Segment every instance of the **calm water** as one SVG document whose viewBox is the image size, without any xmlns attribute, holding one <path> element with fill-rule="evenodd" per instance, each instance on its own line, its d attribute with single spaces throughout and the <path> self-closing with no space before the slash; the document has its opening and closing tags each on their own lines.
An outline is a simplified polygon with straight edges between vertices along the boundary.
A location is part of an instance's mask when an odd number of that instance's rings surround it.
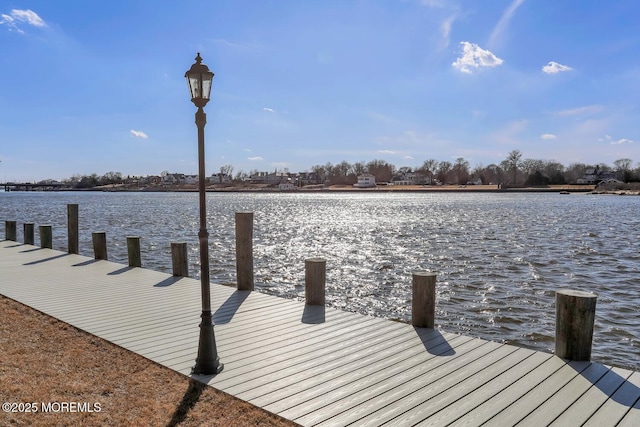
<svg viewBox="0 0 640 427">
<path fill-rule="evenodd" d="M 272 194 L 233 193 L 208 195 L 208 226 L 210 234 L 211 278 L 216 283 L 235 283 L 234 218 L 235 211 L 254 211 L 255 222 L 254 241 L 256 287 L 263 292 L 290 298 L 304 298 L 304 258 L 320 256 L 327 259 L 327 303 L 333 306 L 375 316 L 405 320 L 410 318 L 411 271 L 427 269 L 438 274 L 436 321 L 442 329 L 553 352 L 555 291 L 564 287 L 598 293 L 593 355 L 595 361 L 640 370 L 640 197 L 543 194 L 500 194 L 438 193 Z M 4 220 L 18 220 L 18 240 L 22 241 L 22 222 L 54 225 L 54 249 L 66 250 L 66 203 L 78 203 L 80 212 L 80 253 L 92 257 L 91 232 L 106 230 L 110 260 L 127 263 L 126 235 L 140 235 L 144 267 L 171 272 L 170 242 L 188 241 L 191 275 L 199 276 L 197 193 L 70 193 L 0 193 L 0 236 L 4 239 Z"/>
</svg>

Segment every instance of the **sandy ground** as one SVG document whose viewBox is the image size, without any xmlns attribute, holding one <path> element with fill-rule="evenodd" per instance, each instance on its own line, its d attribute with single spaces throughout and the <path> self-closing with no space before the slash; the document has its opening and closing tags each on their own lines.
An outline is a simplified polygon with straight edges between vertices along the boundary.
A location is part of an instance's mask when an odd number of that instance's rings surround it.
<svg viewBox="0 0 640 427">
<path fill-rule="evenodd" d="M 237 426 L 295 426 L 296 424 L 278 417 L 229 395 L 197 382 L 106 341 L 84 332 L 5 297 L 0 295 L 0 399 L 3 403 L 3 410 L 0 414 L 0 425 L 7 426 Z"/>
</svg>

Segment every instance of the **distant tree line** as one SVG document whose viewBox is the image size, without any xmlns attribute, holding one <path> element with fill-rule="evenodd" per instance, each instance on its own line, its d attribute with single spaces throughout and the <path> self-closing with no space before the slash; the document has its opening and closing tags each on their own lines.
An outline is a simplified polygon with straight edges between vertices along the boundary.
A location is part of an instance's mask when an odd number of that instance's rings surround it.
<svg viewBox="0 0 640 427">
<path fill-rule="evenodd" d="M 498 164 L 493 163 L 486 166 L 479 164 L 471 168 L 469 162 L 460 156 L 454 162 L 431 159 L 425 160 L 421 166 L 413 168 L 408 166 L 398 168 L 383 160 L 374 160 L 367 163 L 363 162 L 349 163 L 345 161 L 335 164 L 315 165 L 310 169 L 331 184 L 354 184 L 358 176 L 366 173 L 376 176 L 376 182 L 387 182 L 397 175 L 412 172 L 422 174 L 434 182 L 463 185 L 469 182 L 481 182 L 485 184 L 505 184 L 534 186 L 575 183 L 584 176 L 586 172 L 597 167 L 600 173 L 610 173 L 623 182 L 640 182 L 640 167 L 632 168 L 633 160 L 625 158 L 616 160 L 612 167 L 602 163 L 594 165 L 579 163 L 572 163 L 567 167 L 554 160 L 523 158 L 520 150 L 512 150 L 503 161 Z"/>
<path fill-rule="evenodd" d="M 350 163 L 345 161 L 335 164 L 330 163 L 314 165 L 310 171 L 318 175 L 321 181 L 333 185 L 351 185 L 357 182 L 358 176 L 368 174 L 375 176 L 377 182 L 389 182 L 398 177 L 408 173 L 420 174 L 432 182 L 463 185 L 472 182 L 480 182 L 484 184 L 497 184 L 534 186 L 574 184 L 588 172 L 597 168 L 600 174 L 613 176 L 622 182 L 640 182 L 640 164 L 633 168 L 633 160 L 626 158 L 618 159 L 610 166 L 603 163 L 589 165 L 581 163 L 574 163 L 566 166 L 554 160 L 524 158 L 519 150 L 512 150 L 500 164 L 493 163 L 486 166 L 479 164 L 472 168 L 467 160 L 461 157 L 452 162 L 427 159 L 419 167 L 403 166 L 399 168 L 387 161 L 378 159 L 367 162 Z M 108 172 L 103 175 L 74 175 L 63 182 L 73 188 L 90 188 L 103 185 L 130 183 L 135 177 L 125 177 L 119 172 Z M 233 181 L 242 182 L 258 172 L 254 170 L 247 173 L 240 171 L 233 177 Z M 226 164 L 220 168 L 220 173 L 231 176 L 234 170 L 232 165 Z M 284 173 L 290 172 L 285 168 Z"/>
<path fill-rule="evenodd" d="M 81 175 L 77 174 L 63 181 L 63 183 L 70 187 L 79 189 L 88 188 L 92 188 L 98 186 L 116 184 L 122 184 L 126 182 L 126 180 L 120 172 L 108 172 L 100 177 L 96 173 L 89 175 Z"/>
</svg>

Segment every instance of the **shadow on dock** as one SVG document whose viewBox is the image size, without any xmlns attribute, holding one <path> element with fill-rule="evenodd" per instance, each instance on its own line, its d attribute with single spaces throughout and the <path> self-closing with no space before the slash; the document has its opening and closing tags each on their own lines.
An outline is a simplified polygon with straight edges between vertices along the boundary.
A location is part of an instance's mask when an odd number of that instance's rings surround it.
<svg viewBox="0 0 640 427">
<path fill-rule="evenodd" d="M 622 376 L 612 368 L 607 366 L 589 362 L 583 362 L 567 361 L 567 365 L 576 371 L 576 377 L 580 376 L 589 382 L 596 388 L 611 399 L 619 404 L 630 408 L 635 406 L 640 400 L 640 388 L 628 380 L 631 373 L 630 371 L 627 376 Z"/>
<path fill-rule="evenodd" d="M 227 300 L 217 309 L 213 315 L 213 321 L 217 324 L 224 324 L 229 323 L 239 308 L 246 299 L 251 293 L 253 291 L 245 290 L 235 290 L 233 294 L 227 298 Z"/>
<path fill-rule="evenodd" d="M 44 248 L 32 248 L 25 250 L 19 252 L 22 253 L 27 253 L 36 252 L 41 250 Z M 23 246 L 21 245 L 15 245 L 18 246 Z"/>
<path fill-rule="evenodd" d="M 9 246 L 5 246 L 5 248 L 14 248 L 18 247 L 25 246 L 24 244 L 20 243 L 17 244 Z"/>
<path fill-rule="evenodd" d="M 325 322 L 325 315 L 326 311 L 325 306 L 313 305 L 306 305 L 305 305 L 302 317 L 302 323 L 309 324 L 319 324 Z"/>
<path fill-rule="evenodd" d="M 72 265 L 72 267 L 79 267 L 91 265 L 99 261 L 100 260 L 92 259 L 90 260 L 89 260 L 75 264 Z"/>
<path fill-rule="evenodd" d="M 171 276 L 153 285 L 153 287 L 167 287 L 172 285 L 185 278 L 181 276 Z"/>
<path fill-rule="evenodd" d="M 128 266 L 126 267 L 124 267 L 109 273 L 106 274 L 109 275 L 111 275 L 110 276 L 122 274 L 135 268 L 136 267 L 132 267 Z"/>
<path fill-rule="evenodd" d="M 413 327 L 417 335 L 421 340 L 427 352 L 431 354 L 442 356 L 448 356 L 455 355 L 456 353 L 449 343 L 446 337 L 445 338 L 438 329 Z"/>
<path fill-rule="evenodd" d="M 65 257 L 70 255 L 65 253 L 66 254 L 62 254 L 51 257 L 33 261 L 26 263 L 22 264 L 25 265 L 35 265 L 46 262 Z"/>
</svg>

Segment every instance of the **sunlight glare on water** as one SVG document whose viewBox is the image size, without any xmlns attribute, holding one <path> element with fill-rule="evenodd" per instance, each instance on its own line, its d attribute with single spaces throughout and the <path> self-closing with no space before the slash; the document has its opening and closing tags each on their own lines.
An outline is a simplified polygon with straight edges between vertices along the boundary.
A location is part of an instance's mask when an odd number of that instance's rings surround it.
<svg viewBox="0 0 640 427">
<path fill-rule="evenodd" d="M 327 305 L 370 315 L 408 321 L 411 315 L 411 273 L 419 269 L 437 273 L 437 305 L 436 322 L 443 330 L 521 345 L 544 351 L 554 351 L 555 291 L 564 287 L 598 293 L 593 360 L 634 369 L 640 368 L 640 307 L 640 197 L 534 194 L 409 193 L 322 193 L 212 193 L 207 196 L 211 281 L 218 283 L 235 284 L 234 212 L 254 212 L 254 265 L 257 290 L 288 298 L 304 298 L 304 259 L 319 256 L 327 259 Z M 110 260 L 127 263 L 126 235 L 140 235 L 144 267 L 167 272 L 171 270 L 170 242 L 188 242 L 191 276 L 199 277 L 198 220 L 197 194 L 193 193 L 75 193 L 1 194 L 0 217 L 25 222 L 54 223 L 54 249 L 66 250 L 66 203 L 80 204 L 81 254 L 92 256 L 91 232 L 107 231 Z"/>
</svg>

